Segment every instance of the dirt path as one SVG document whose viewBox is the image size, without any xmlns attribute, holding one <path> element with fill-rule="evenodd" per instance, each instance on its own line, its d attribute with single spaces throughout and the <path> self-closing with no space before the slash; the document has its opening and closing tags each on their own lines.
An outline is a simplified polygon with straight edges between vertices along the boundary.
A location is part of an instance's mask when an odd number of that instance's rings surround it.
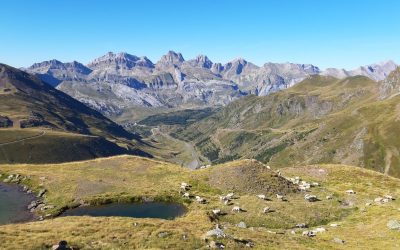
<svg viewBox="0 0 400 250">
<path fill-rule="evenodd" d="M 194 147 L 191 143 L 180 140 L 175 138 L 171 136 L 167 133 L 162 132 L 159 128 L 153 128 L 151 129 L 152 137 L 157 138 L 161 136 L 165 138 L 165 139 L 169 141 L 173 141 L 176 144 L 181 144 L 184 151 L 191 156 L 191 161 L 185 163 L 185 166 L 191 169 L 195 169 L 196 167 L 200 166 L 201 162 L 200 157 L 201 159 L 201 156 Z"/>
<path fill-rule="evenodd" d="M 2 143 L 0 143 L 0 147 L 1 146 L 17 143 L 22 142 L 28 140 L 34 139 L 44 136 L 46 134 L 46 130 L 45 132 L 44 130 L 40 132 L 40 134 L 28 137 L 21 139 L 16 140 L 14 141 Z"/>
</svg>

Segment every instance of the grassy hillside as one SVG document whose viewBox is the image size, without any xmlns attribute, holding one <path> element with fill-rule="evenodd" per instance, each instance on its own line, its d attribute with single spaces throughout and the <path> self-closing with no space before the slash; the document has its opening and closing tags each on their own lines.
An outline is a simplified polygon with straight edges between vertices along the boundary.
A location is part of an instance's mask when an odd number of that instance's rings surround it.
<svg viewBox="0 0 400 250">
<path fill-rule="evenodd" d="M 45 202 L 56 207 L 43 213 L 57 214 L 64 209 L 83 203 L 95 204 L 121 201 L 162 200 L 181 202 L 187 206 L 188 210 L 187 214 L 174 220 L 126 218 L 116 217 L 59 217 L 38 222 L 6 225 L 0 226 L 0 233 L 2 240 L 2 248 L 7 249 L 23 248 L 28 249 L 46 248 L 63 239 L 68 241 L 70 245 L 84 249 L 99 248 L 103 249 L 162 248 L 185 249 L 205 248 L 213 240 L 224 243 L 228 249 L 237 249 L 245 247 L 246 242 L 252 242 L 255 249 L 346 249 L 350 248 L 365 249 L 395 249 L 399 247 L 400 237 L 397 231 L 390 230 L 385 226 L 389 219 L 400 219 L 398 212 L 400 201 L 396 200 L 382 205 L 364 206 L 378 196 L 389 194 L 395 197 L 400 197 L 400 183 L 397 179 L 359 168 L 339 165 L 324 165 L 287 168 L 283 170 L 283 177 L 277 175 L 275 171 L 256 161 L 246 160 L 231 162 L 201 170 L 191 171 L 172 164 L 131 156 L 120 156 L 73 163 L 42 165 L 0 165 L 0 172 L 4 177 L 11 173 L 29 177 L 20 184 L 29 185 L 33 190 L 46 189 Z M 311 203 L 304 200 L 304 193 L 298 192 L 296 187 L 284 178 L 299 176 L 305 181 L 318 181 L 320 186 L 311 189 L 311 193 L 320 197 L 321 201 Z M 179 190 L 181 181 L 193 185 L 189 193 L 203 197 L 209 202 L 202 204 L 181 197 Z M 303 229 L 292 229 L 297 223 L 305 223 L 312 228 L 323 226 L 327 231 L 312 238 L 302 235 Z M 239 205 L 245 212 L 235 213 L 230 211 L 234 205 L 224 205 L 218 197 L 229 192 L 235 192 L 233 203 Z M 218 222 L 229 237 L 204 239 L 206 232 L 214 228 Z M 211 209 L 220 209 L 227 214 L 216 218 L 210 217 Z M 275 198 L 276 193 L 285 194 L 288 201 L 280 201 Z M 255 196 L 264 192 L 271 200 L 263 201 Z M 262 209 L 267 205 L 276 211 L 263 215 Z M 357 195 L 345 195 L 346 189 L 355 189 Z M 235 225 L 243 220 L 248 228 L 240 228 Z M 334 237 L 346 241 L 343 245 L 333 242 Z M 329 227 L 330 223 L 337 223 L 339 227 Z M 328 195 L 332 195 L 334 199 L 328 200 L 324 198 Z M 166 233 L 166 237 L 160 237 L 159 233 Z"/>
<path fill-rule="evenodd" d="M 389 98 L 382 98 L 382 90 L 385 82 L 377 83 L 365 77 L 358 76 L 339 80 L 329 77 L 313 76 L 289 89 L 264 97 L 249 96 L 232 103 L 217 113 L 185 128 L 176 130 L 173 136 L 182 139 L 195 142 L 197 149 L 214 163 L 224 162 L 232 159 L 255 158 L 263 162 L 283 167 L 294 165 L 322 163 L 338 163 L 356 165 L 372 169 L 395 176 L 400 176 L 400 156 L 398 150 L 400 144 L 395 135 L 400 132 L 398 103 L 400 96 L 391 93 Z M 387 79 L 400 79 L 393 76 L 400 73 L 398 69 Z M 390 89 L 395 89 L 396 84 L 392 80 Z"/>
<path fill-rule="evenodd" d="M 113 143 L 107 140 L 102 137 L 53 131 L 49 130 L 27 129 L 2 129 L 0 132 L 0 164 L 9 163 L 52 163 L 72 161 L 82 160 L 128 153 L 128 150 Z"/>
<path fill-rule="evenodd" d="M 58 159 L 57 162 L 63 161 L 89 159 L 95 156 L 107 156 L 119 153 L 137 153 L 143 155 L 148 155 L 141 150 L 144 146 L 139 137 L 126 131 L 121 127 L 104 116 L 65 94 L 42 82 L 38 78 L 4 64 L 0 64 L 0 114 L 2 127 L 12 127 L 14 131 L 0 129 L 0 140 L 5 137 L 14 137 L 13 141 L 27 133 L 31 133 L 29 129 L 33 128 L 46 131 L 47 135 L 33 140 L 25 141 L 21 144 L 0 145 L 3 155 L 0 161 L 23 162 L 33 163 L 39 161 L 43 163 L 49 162 L 49 159 Z M 59 154 L 69 148 L 78 154 Z M 50 131 L 65 132 L 67 133 L 54 134 Z M 40 154 L 47 157 L 42 158 L 33 156 Z M 17 148 L 19 153 L 14 152 Z"/>
</svg>

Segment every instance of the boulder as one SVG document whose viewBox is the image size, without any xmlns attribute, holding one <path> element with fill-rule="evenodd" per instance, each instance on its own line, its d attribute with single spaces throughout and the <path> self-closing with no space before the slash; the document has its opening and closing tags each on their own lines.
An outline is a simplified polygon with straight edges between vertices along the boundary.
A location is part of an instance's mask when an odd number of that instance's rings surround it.
<svg viewBox="0 0 400 250">
<path fill-rule="evenodd" d="M 340 244 L 344 244 L 345 242 L 345 241 L 339 238 L 335 238 L 334 237 L 333 242 Z"/>
<path fill-rule="evenodd" d="M 216 228 L 217 229 L 213 229 L 207 232 L 206 235 L 208 237 L 214 237 L 214 236 L 218 238 L 222 238 L 226 237 L 226 235 L 222 229 Z"/>
<path fill-rule="evenodd" d="M 241 221 L 242 222 L 239 222 L 236 226 L 240 228 L 247 228 L 247 224 L 246 226 L 245 222 Z"/>
<path fill-rule="evenodd" d="M 63 240 L 61 241 L 56 245 L 53 245 L 52 248 L 52 250 L 70 250 L 73 248 L 68 247 L 67 241 Z"/>
<path fill-rule="evenodd" d="M 400 231 L 400 221 L 398 220 L 390 220 L 389 222 L 388 220 L 387 227 L 392 230 L 396 230 Z"/>
</svg>

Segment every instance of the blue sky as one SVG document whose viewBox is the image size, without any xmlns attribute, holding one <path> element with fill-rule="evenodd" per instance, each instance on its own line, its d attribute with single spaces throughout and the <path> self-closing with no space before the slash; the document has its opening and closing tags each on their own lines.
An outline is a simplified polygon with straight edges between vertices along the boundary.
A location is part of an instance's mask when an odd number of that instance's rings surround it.
<svg viewBox="0 0 400 250">
<path fill-rule="evenodd" d="M 28 1 L 15 0 L 2 2 L 0 8 L 0 62 L 19 67 L 30 66 L 32 63 L 55 58 L 65 62 L 75 60 L 85 63 L 110 51 L 118 52 L 123 51 L 140 56 L 145 55 L 155 62 L 169 50 L 180 51 L 187 60 L 199 54 L 207 54 L 212 61 L 225 63 L 236 57 L 242 57 L 259 65 L 268 62 L 282 62 L 311 63 L 322 68 L 331 67 L 350 68 L 390 59 L 400 63 L 400 0 L 285 0 L 265 1 L 207 0 L 134 1 L 66 0 L 44 0 Z"/>
</svg>

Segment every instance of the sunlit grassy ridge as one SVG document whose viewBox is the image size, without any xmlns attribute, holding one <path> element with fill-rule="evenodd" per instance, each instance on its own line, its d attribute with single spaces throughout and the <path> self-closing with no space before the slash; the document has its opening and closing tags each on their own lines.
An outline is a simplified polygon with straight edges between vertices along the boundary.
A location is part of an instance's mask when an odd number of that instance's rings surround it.
<svg viewBox="0 0 400 250">
<path fill-rule="evenodd" d="M 336 165 L 326 165 L 286 168 L 282 171 L 284 176 L 290 177 L 299 176 L 305 180 L 319 182 L 321 186 L 310 189 L 312 194 L 319 196 L 322 200 L 314 203 L 306 202 L 303 197 L 304 193 L 299 193 L 293 185 L 259 162 L 248 160 L 241 160 L 214 166 L 207 169 L 193 171 L 168 163 L 132 156 L 121 156 L 74 163 L 39 165 L 0 165 L 0 173 L 17 173 L 31 178 L 26 184 L 37 190 L 45 187 L 48 191 L 45 198 L 46 203 L 56 205 L 55 209 L 48 212 L 55 213 L 68 206 L 75 206 L 81 202 L 94 203 L 133 201 L 148 199 L 182 202 L 188 207 L 188 214 L 171 221 L 157 219 L 69 217 L 63 217 L 37 222 L 0 226 L 0 235 L 4 248 L 9 249 L 21 248 L 34 249 L 47 247 L 64 238 L 72 245 L 87 249 L 91 248 L 114 249 L 141 248 L 164 248 L 185 249 L 202 248 L 208 244 L 203 239 L 206 232 L 216 226 L 209 217 L 212 209 L 218 208 L 227 214 L 218 218 L 229 238 L 215 240 L 223 243 L 229 248 L 243 248 L 244 244 L 233 239 L 251 240 L 257 249 L 271 248 L 276 249 L 332 248 L 397 249 L 400 239 L 399 233 L 388 229 L 385 225 L 389 219 L 400 219 L 399 214 L 400 202 L 396 200 L 386 204 L 365 207 L 365 203 L 385 194 L 400 197 L 400 180 L 355 167 Z M 301 230 L 293 235 L 290 230 L 298 223 L 305 223 L 311 226 L 323 226 L 329 231 L 319 234 L 314 239 L 301 235 Z M 179 193 L 180 182 L 186 182 L 192 185 L 190 193 L 204 197 L 209 203 L 201 204 L 183 199 Z M 232 201 L 247 212 L 237 213 L 231 212 L 232 206 L 225 206 L 219 200 L 219 196 L 232 191 L 239 198 Z M 272 200 L 263 201 L 255 197 L 262 191 Z M 279 201 L 274 197 L 275 193 L 285 194 L 288 201 Z M 269 206 L 277 211 L 263 215 L 262 208 Z M 346 241 L 343 246 L 333 242 L 333 237 L 338 237 Z M 245 222 L 249 228 L 239 228 L 234 226 L 241 221 Z M 344 193 L 348 189 L 354 189 L 358 194 L 350 196 Z M 334 222 L 341 225 L 336 228 L 330 228 L 327 224 Z M 351 201 L 352 206 L 342 206 L 340 202 Z M 168 232 L 168 236 L 160 239 L 159 232 Z M 334 199 L 326 200 L 325 195 L 333 195 Z"/>
</svg>

